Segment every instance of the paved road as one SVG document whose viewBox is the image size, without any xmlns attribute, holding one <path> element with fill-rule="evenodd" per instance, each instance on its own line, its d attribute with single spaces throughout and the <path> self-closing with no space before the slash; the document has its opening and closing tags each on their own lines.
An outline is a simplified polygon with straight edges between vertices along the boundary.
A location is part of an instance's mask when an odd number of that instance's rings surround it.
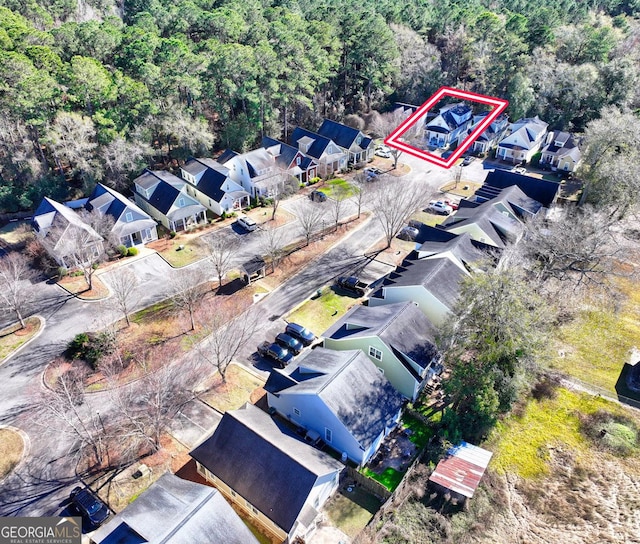
<svg viewBox="0 0 640 544">
<path fill-rule="evenodd" d="M 76 446 L 69 437 L 34 417 L 41 389 L 41 374 L 48 362 L 61 353 L 70 339 L 79 332 L 97 329 L 119 316 L 109 306 L 109 301 L 83 302 L 69 295 L 57 286 L 42 283 L 35 285 L 38 313 L 48 321 L 41 335 L 23 351 L 0 367 L 0 425 L 12 424 L 28 433 L 30 440 L 29 458 L 16 472 L 0 483 L 0 515 L 57 515 L 64 506 L 70 487 L 77 479 L 72 461 Z M 265 319 L 262 334 L 267 337 L 284 326 L 281 316 L 339 275 L 357 273 L 371 261 L 363 253 L 382 237 L 382 228 L 375 219 L 371 219 L 352 234 L 257 304 L 257 309 L 271 319 Z M 169 279 L 182 271 L 173 269 L 157 255 L 152 255 L 126 265 L 136 274 L 140 282 L 138 306 L 143 307 L 167 297 Z M 429 199 L 438 187 L 452 178 L 452 173 L 404 154 L 400 159 L 412 167 L 412 172 L 404 178 L 425 185 L 425 200 Z M 236 262 L 241 262 L 260 252 L 259 233 L 243 234 L 231 227 L 219 231 L 214 235 L 239 237 L 244 247 L 238 254 Z M 109 407 L 103 405 L 104 396 L 93 394 L 83 407 L 88 413 L 107 412 Z M 481 180 L 487 175 L 480 163 L 474 163 L 464 171 L 464 179 Z M 283 202 L 282 206 L 292 211 L 301 206 L 328 206 L 332 203 L 312 203 L 302 198 Z M 300 227 L 295 221 L 281 228 L 286 239 L 292 240 L 300 235 Z M 240 363 L 252 364 L 251 355 L 256 346 L 252 342 L 241 354 Z M 11 316 L 1 316 L 0 324 L 13 321 Z M 103 279 L 108 283 L 111 272 L 104 272 Z M 191 266 L 205 266 L 200 263 Z"/>
</svg>

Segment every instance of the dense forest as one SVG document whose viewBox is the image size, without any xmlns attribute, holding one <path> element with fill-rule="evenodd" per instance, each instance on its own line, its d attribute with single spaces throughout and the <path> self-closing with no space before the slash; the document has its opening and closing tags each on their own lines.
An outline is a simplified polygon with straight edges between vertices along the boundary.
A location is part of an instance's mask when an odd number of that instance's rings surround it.
<svg viewBox="0 0 640 544">
<path fill-rule="evenodd" d="M 148 0 L 26 0 L 0 0 L 0 211 L 31 209 L 45 193 L 60 200 L 86 192 L 99 180 L 121 189 L 143 166 L 180 160 L 191 154 L 210 154 L 217 148 L 249 149 L 264 134 L 282 138 L 290 125 L 317 126 L 322 116 L 341 120 L 348 114 L 388 108 L 394 101 L 421 103 L 442 84 L 508 98 L 510 118 L 539 114 L 553 128 L 581 131 L 606 105 L 635 110 L 640 104 L 637 81 L 640 61 L 640 0 Z"/>
</svg>

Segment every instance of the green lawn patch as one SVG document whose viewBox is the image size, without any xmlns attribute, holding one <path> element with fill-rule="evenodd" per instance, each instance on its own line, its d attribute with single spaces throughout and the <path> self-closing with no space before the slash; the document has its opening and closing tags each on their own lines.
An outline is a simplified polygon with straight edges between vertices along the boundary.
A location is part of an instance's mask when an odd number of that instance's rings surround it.
<svg viewBox="0 0 640 544">
<path fill-rule="evenodd" d="M 640 331 L 640 292 L 632 286 L 629 280 L 620 281 L 620 288 L 627 297 L 626 303 L 617 313 L 612 309 L 602 307 L 581 312 L 576 319 L 559 329 L 557 337 L 558 349 L 564 350 L 564 357 L 557 356 L 551 361 L 551 366 L 560 370 L 581 380 L 599 386 L 615 394 L 615 386 L 632 347 L 639 345 Z"/>
<path fill-rule="evenodd" d="M 447 216 L 435 214 L 428 213 L 428 212 L 421 211 L 417 212 L 411 216 L 411 219 L 419 221 L 429 226 L 435 227 L 436 225 L 441 224 L 445 220 Z"/>
<path fill-rule="evenodd" d="M 353 306 L 358 303 L 357 299 L 351 297 L 339 295 L 330 288 L 323 288 L 321 297 L 311 299 L 287 316 L 287 320 L 293 322 L 298 323 L 309 329 L 317 335 L 322 333 Z"/>
<path fill-rule="evenodd" d="M 198 238 L 187 241 L 178 239 L 169 240 L 165 249 L 157 250 L 160 255 L 174 268 L 183 267 L 203 259 L 207 256 L 205 247 Z"/>
<path fill-rule="evenodd" d="M 419 450 L 423 448 L 434 434 L 434 429 L 428 426 L 420 420 L 410 415 L 406 414 L 402 418 L 401 423 L 404 428 L 410 429 L 409 440 L 416 445 Z"/>
<path fill-rule="evenodd" d="M 325 186 L 318 190 L 324 193 L 331 198 L 335 198 L 336 193 L 339 191 L 343 191 L 346 198 L 352 197 L 355 193 L 353 188 L 351 184 L 344 179 L 340 178 L 336 178 L 325 182 Z"/>
<path fill-rule="evenodd" d="M 368 477 L 378 482 L 391 492 L 395 490 L 404 476 L 404 474 L 391 467 L 387 467 L 383 472 L 379 474 L 372 471 L 367 468 L 363 468 L 363 474 Z"/>
<path fill-rule="evenodd" d="M 149 321 L 166 317 L 171 310 L 173 305 L 172 301 L 168 298 L 153 305 L 143 309 L 135 313 L 130 316 L 131 321 L 135 323 L 140 323 L 144 321 Z"/>
<path fill-rule="evenodd" d="M 513 415 L 496 425 L 484 447 L 494 453 L 491 465 L 493 469 L 503 473 L 514 472 L 524 478 L 533 478 L 547 474 L 549 469 L 549 446 L 571 449 L 579 454 L 586 454 L 590 445 L 581 430 L 580 414 L 590 415 L 602 409 L 612 413 L 618 413 L 623 410 L 617 405 L 600 397 L 576 393 L 560 388 L 555 398 L 539 400 L 531 399 L 521 415 Z"/>
<path fill-rule="evenodd" d="M 334 496 L 324 509 L 332 524 L 353 539 L 367 525 L 380 506 L 379 500 L 359 486 L 353 486 L 351 491 L 344 490 Z"/>
</svg>

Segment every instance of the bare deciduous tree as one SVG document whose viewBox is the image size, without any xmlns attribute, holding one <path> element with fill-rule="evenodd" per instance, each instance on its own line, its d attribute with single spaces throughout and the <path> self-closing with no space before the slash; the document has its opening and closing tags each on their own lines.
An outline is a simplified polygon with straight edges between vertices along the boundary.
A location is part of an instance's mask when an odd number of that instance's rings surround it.
<svg viewBox="0 0 640 544">
<path fill-rule="evenodd" d="M 375 217 L 379 220 L 383 229 L 387 247 L 390 247 L 392 240 L 400 231 L 410 218 L 412 214 L 418 210 L 425 199 L 424 189 L 417 184 L 403 180 L 386 177 L 381 177 L 372 190 L 371 203 Z"/>
<path fill-rule="evenodd" d="M 222 281 L 224 277 L 232 268 L 233 258 L 239 246 L 234 238 L 224 236 L 222 233 L 218 233 L 206 239 L 206 249 L 209 261 L 218 279 L 219 287 L 222 287 Z"/>
<path fill-rule="evenodd" d="M 111 304 L 124 315 L 128 327 L 130 324 L 129 314 L 137 301 L 137 292 L 138 280 L 136 275 L 127 268 L 122 268 L 113 272 L 110 278 L 110 285 L 112 293 Z"/>
<path fill-rule="evenodd" d="M 27 258 L 21 254 L 15 253 L 9 253 L 0 258 L 0 307 L 5 311 L 14 312 L 23 329 L 25 326 L 24 315 L 34 298 L 33 286 L 29 283 L 33 276 L 33 271 L 30 266 Z"/>
<path fill-rule="evenodd" d="M 224 382 L 226 378 L 226 373 L 229 365 L 236 356 L 244 344 L 251 340 L 259 324 L 260 315 L 251 309 L 229 320 L 229 312 L 220 307 L 211 310 L 205 321 L 206 338 L 198 345 L 197 350 L 201 358 L 218 370 Z"/>
<path fill-rule="evenodd" d="M 353 199 L 357 206 L 357 218 L 361 217 L 362 208 L 368 200 L 369 194 L 369 187 L 366 175 L 360 171 L 354 178 L 352 183 L 353 193 Z"/>
<path fill-rule="evenodd" d="M 299 221 L 303 235 L 306 241 L 306 245 L 309 245 L 312 236 L 321 229 L 325 213 L 324 208 L 322 204 L 308 204 L 299 202 L 294 206 L 294 211 Z"/>
<path fill-rule="evenodd" d="M 79 442 L 78 452 L 82 455 L 86 447 L 90 449 L 97 463 L 101 464 L 105 457 L 106 450 L 104 441 L 106 437 L 104 427 L 100 422 L 98 414 L 92 413 L 84 403 L 84 376 L 81 371 L 73 370 L 60 375 L 54 387 L 43 390 L 38 410 L 34 415 L 34 421 L 41 425 L 46 429 L 55 429 L 55 433 L 63 433 L 70 436 L 73 440 Z"/>
<path fill-rule="evenodd" d="M 337 230 L 342 216 L 345 202 L 349 197 L 349 192 L 343 185 L 339 184 L 333 187 L 330 203 L 331 201 L 331 214 L 334 225 L 334 230 Z"/>
<path fill-rule="evenodd" d="M 280 228 L 278 228 L 271 224 L 263 226 L 260 232 L 260 247 L 267 258 L 271 261 L 272 271 L 274 271 L 282 255 L 282 251 L 284 246 L 284 231 Z"/>
<path fill-rule="evenodd" d="M 191 267 L 172 276 L 170 280 L 170 284 L 171 298 L 176 309 L 188 312 L 190 318 L 191 330 L 195 330 L 195 313 L 202 300 L 203 290 L 203 284 L 206 280 L 206 276 L 203 270 L 198 267 Z"/>
</svg>

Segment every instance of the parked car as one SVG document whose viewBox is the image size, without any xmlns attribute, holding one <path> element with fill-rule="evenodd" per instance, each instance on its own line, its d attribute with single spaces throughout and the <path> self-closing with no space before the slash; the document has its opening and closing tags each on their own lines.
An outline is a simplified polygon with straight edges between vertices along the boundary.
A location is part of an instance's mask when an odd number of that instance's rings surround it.
<svg viewBox="0 0 640 544">
<path fill-rule="evenodd" d="M 327 196 L 324 192 L 317 190 L 315 190 L 310 193 L 310 199 L 315 202 L 324 202 L 327 200 Z"/>
<path fill-rule="evenodd" d="M 110 513 L 109 509 L 105 503 L 87 487 L 75 487 L 72 491 L 70 496 L 72 505 L 80 514 L 84 518 L 94 527 L 100 526 L 109 517 Z"/>
<path fill-rule="evenodd" d="M 476 159 L 474 157 L 469 155 L 469 156 L 464 157 L 464 158 L 461 164 L 463 166 L 467 166 Z"/>
<path fill-rule="evenodd" d="M 355 294 L 360 297 L 365 295 L 365 291 L 367 287 L 366 283 L 360 281 L 357 277 L 353 276 L 347 277 L 339 277 L 336 282 L 339 288 L 349 292 Z"/>
<path fill-rule="evenodd" d="M 364 169 L 364 172 L 367 177 L 368 182 L 369 181 L 376 178 L 378 175 L 383 174 L 381 170 L 375 167 L 369 167 Z"/>
<path fill-rule="evenodd" d="M 452 213 L 453 209 L 452 207 L 444 202 L 440 201 L 431 201 L 425 210 L 428 212 L 444 215 L 448 215 Z"/>
<path fill-rule="evenodd" d="M 294 323 L 288 323 L 285 329 L 285 333 L 295 338 L 300 341 L 303 345 L 307 346 L 311 344 L 316 338 L 314 334 L 310 331 L 304 327 L 298 324 Z"/>
<path fill-rule="evenodd" d="M 285 348 L 276 343 L 270 343 L 266 341 L 258 346 L 257 350 L 260 355 L 274 361 L 279 368 L 283 368 L 290 362 L 294 355 Z"/>
<path fill-rule="evenodd" d="M 391 153 L 387 148 L 386 150 L 380 149 L 376 150 L 374 154 L 379 157 L 383 158 L 387 158 L 387 159 L 392 157 Z"/>
<path fill-rule="evenodd" d="M 247 216 L 240 216 L 237 220 L 238 225 L 247 231 L 251 232 L 256 230 L 258 226 L 256 222 L 251 218 Z"/>
<path fill-rule="evenodd" d="M 415 241 L 415 240 L 419 233 L 419 229 L 411 226 L 406 226 L 401 229 L 402 230 L 398 233 L 397 238 L 407 241 Z"/>
<path fill-rule="evenodd" d="M 517 167 L 513 169 L 513 172 L 520 174 L 526 174 L 527 172 L 526 168 L 522 167 Z"/>
<path fill-rule="evenodd" d="M 455 201 L 449 200 L 444 200 L 444 203 L 451 207 L 453 211 L 454 210 L 457 210 L 459 207 L 459 203 Z"/>
<path fill-rule="evenodd" d="M 275 339 L 276 343 L 285 348 L 296 355 L 300 353 L 304 346 L 300 341 L 285 333 L 279 333 Z"/>
</svg>

